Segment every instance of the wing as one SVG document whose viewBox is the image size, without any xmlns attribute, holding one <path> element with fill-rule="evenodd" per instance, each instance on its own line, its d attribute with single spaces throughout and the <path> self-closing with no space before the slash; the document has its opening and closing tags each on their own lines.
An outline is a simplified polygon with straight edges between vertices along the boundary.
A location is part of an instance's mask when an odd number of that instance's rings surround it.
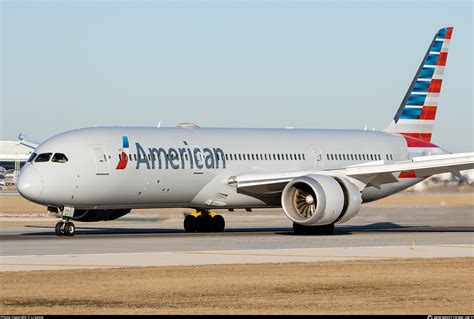
<svg viewBox="0 0 474 319">
<path fill-rule="evenodd" d="M 265 173 L 247 174 L 231 176 L 228 181 L 228 185 L 234 185 L 240 192 L 264 194 L 272 194 L 281 192 L 287 183 L 295 178 L 314 173 L 337 176 L 345 176 L 352 180 L 361 190 L 368 185 L 378 187 L 383 184 L 398 182 L 397 178 L 402 172 L 414 178 L 425 178 L 436 174 L 450 172 L 460 177 L 460 171 L 474 168 L 474 153 L 470 153 L 463 153 L 415 157 L 411 160 L 398 162 L 387 164 L 382 161 L 377 161 L 359 165 L 350 166 L 342 169 L 322 171 L 304 171 Z"/>
</svg>

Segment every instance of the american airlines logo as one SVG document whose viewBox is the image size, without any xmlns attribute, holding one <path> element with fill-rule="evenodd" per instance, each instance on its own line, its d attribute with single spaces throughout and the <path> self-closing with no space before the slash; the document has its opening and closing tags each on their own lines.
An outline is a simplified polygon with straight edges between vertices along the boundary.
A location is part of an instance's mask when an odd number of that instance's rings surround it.
<svg viewBox="0 0 474 319">
<path fill-rule="evenodd" d="M 139 142 L 135 143 L 136 149 L 136 153 L 130 155 L 129 148 L 129 143 L 128 136 L 122 136 L 122 148 L 118 150 L 120 151 L 119 160 L 116 169 L 125 169 L 129 160 L 135 159 L 136 163 L 136 170 L 143 166 L 147 169 L 213 169 L 226 168 L 226 160 L 224 155 L 224 151 L 220 148 L 213 148 L 207 147 L 201 148 L 197 146 L 190 145 L 185 141 L 183 141 L 183 146 L 179 148 L 175 148 L 151 147 L 146 149 Z"/>
<path fill-rule="evenodd" d="M 128 136 L 123 136 L 122 139 L 122 147 L 123 148 L 119 149 L 120 153 L 119 158 L 120 159 L 116 169 L 125 169 L 127 165 L 128 161 L 128 153 L 129 145 Z"/>
</svg>

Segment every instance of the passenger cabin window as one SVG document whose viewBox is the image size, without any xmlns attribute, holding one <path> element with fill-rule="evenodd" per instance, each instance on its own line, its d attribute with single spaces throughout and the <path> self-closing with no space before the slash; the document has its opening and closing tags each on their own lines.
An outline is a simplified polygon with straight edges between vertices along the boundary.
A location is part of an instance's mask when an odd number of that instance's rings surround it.
<svg viewBox="0 0 474 319">
<path fill-rule="evenodd" d="M 64 155 L 66 154 L 59 153 L 55 153 L 52 159 L 52 162 L 61 163 L 66 163 L 68 160 L 66 156 Z"/>
<path fill-rule="evenodd" d="M 32 162 L 35 158 L 37 155 L 37 154 L 33 152 L 28 159 L 27 162 Z"/>
<path fill-rule="evenodd" d="M 52 153 L 44 153 L 40 154 L 36 157 L 35 162 L 48 162 L 50 159 L 52 155 Z"/>
</svg>

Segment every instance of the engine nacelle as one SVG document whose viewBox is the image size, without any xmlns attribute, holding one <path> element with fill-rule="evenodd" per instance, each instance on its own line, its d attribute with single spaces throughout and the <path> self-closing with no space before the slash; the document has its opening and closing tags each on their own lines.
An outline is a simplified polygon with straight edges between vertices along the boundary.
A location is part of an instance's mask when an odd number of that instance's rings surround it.
<svg viewBox="0 0 474 319">
<path fill-rule="evenodd" d="M 289 182 L 284 189 L 282 193 L 282 205 L 285 213 L 289 219 L 296 223 L 309 226 L 324 225 L 335 223 L 342 223 L 349 220 L 357 214 L 361 206 L 362 200 L 361 193 L 355 185 L 345 179 L 331 176 L 314 174 L 300 177 Z"/>
<path fill-rule="evenodd" d="M 103 221 L 114 220 L 119 218 L 127 214 L 132 210 L 129 209 L 113 209 L 109 210 L 75 210 L 72 219 L 77 221 L 86 222 L 92 222 Z"/>
</svg>

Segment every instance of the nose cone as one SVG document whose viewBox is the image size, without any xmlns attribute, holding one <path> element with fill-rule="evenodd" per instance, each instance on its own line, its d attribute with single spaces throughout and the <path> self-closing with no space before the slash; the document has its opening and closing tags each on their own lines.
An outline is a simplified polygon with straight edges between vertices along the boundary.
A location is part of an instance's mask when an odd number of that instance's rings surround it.
<svg viewBox="0 0 474 319">
<path fill-rule="evenodd" d="M 33 201 L 39 201 L 42 195 L 43 191 L 43 181 L 41 177 L 37 171 L 34 167 L 30 165 L 30 166 L 26 167 L 22 170 L 18 180 L 17 187 L 18 190 L 21 195 L 26 198 Z"/>
</svg>

